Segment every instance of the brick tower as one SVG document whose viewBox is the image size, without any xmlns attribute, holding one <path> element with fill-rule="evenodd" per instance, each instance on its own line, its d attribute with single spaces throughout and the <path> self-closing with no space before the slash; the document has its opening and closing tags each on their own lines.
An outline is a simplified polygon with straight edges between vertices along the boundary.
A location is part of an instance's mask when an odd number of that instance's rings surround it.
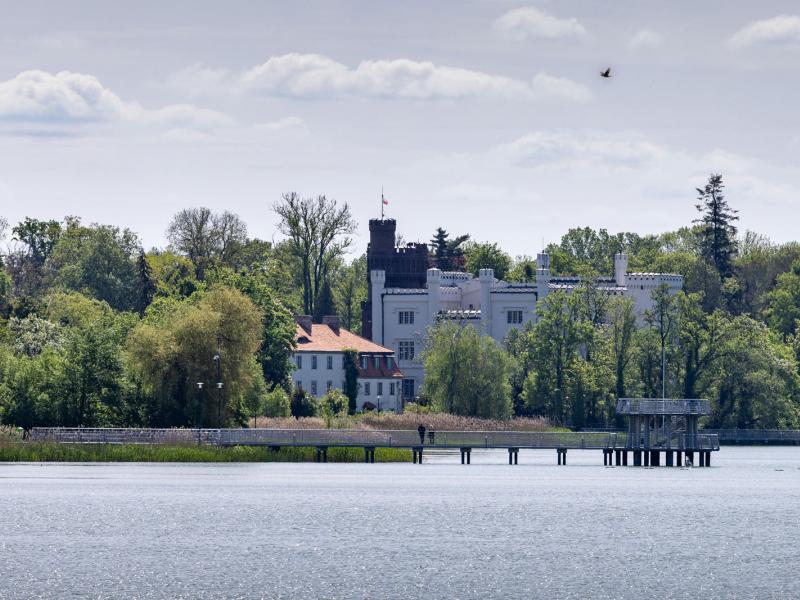
<svg viewBox="0 0 800 600">
<path fill-rule="evenodd" d="M 392 219 L 371 219 L 369 223 L 370 239 L 367 250 L 367 271 L 368 299 L 362 303 L 362 336 L 372 340 L 372 292 L 369 280 L 371 270 L 384 270 L 386 274 L 386 288 L 407 288 L 418 289 L 426 287 L 426 274 L 428 266 L 428 249 L 426 244 L 418 243 L 410 243 L 403 247 L 395 247 L 396 231 L 396 221 Z"/>
</svg>

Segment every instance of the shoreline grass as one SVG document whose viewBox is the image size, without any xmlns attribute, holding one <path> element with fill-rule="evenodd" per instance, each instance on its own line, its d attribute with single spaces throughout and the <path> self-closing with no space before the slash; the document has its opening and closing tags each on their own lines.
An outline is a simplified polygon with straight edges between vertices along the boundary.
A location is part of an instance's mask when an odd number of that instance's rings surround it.
<svg viewBox="0 0 800 600">
<path fill-rule="evenodd" d="M 101 444 L 69 444 L 27 442 L 0 445 L 0 462 L 187 462 L 210 463 L 259 462 L 283 462 L 298 463 L 315 461 L 315 449 L 311 447 L 283 447 L 279 449 L 271 449 L 267 447 L 240 446 L 230 447 L 204 446 L 176 446 Z M 331 447 L 328 451 L 328 462 L 341 463 L 351 463 L 364 462 L 364 451 L 360 448 L 341 448 Z M 375 462 L 411 462 L 411 450 L 391 448 L 376 448 Z"/>
</svg>

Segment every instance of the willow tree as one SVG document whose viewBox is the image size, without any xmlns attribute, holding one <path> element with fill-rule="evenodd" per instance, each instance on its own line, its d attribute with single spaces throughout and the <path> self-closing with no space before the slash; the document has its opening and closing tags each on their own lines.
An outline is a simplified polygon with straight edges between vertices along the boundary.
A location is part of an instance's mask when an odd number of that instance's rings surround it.
<svg viewBox="0 0 800 600">
<path fill-rule="evenodd" d="M 148 401 L 147 411 L 150 424 L 158 426 L 183 426 L 201 423 L 205 426 L 224 426 L 231 418 L 241 420 L 243 401 L 253 385 L 261 386 L 253 380 L 262 373 L 252 367 L 261 342 L 262 314 L 251 300 L 235 289 L 219 286 L 203 294 L 197 294 L 188 300 L 158 299 L 147 309 L 145 319 L 130 332 L 126 345 L 127 363 L 134 382 Z M 221 380 L 223 386 L 218 393 L 216 384 Z M 216 355 L 220 356 L 218 378 Z"/>
<path fill-rule="evenodd" d="M 511 358 L 490 336 L 481 336 L 475 328 L 470 326 L 461 327 L 453 322 L 445 322 L 430 328 L 426 348 L 423 353 L 423 362 L 426 375 L 423 391 L 437 410 L 461 415 L 488 418 L 508 418 L 512 411 L 510 378 L 511 370 Z"/>
</svg>

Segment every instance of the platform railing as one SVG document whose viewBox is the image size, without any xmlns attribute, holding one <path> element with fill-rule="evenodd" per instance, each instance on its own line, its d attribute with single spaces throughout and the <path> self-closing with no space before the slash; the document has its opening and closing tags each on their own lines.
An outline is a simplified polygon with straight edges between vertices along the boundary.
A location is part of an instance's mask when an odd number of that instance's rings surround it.
<svg viewBox="0 0 800 600">
<path fill-rule="evenodd" d="M 659 399 L 637 398 L 621 398 L 617 400 L 616 409 L 617 414 L 630 415 L 704 415 L 710 413 L 710 401 L 701 399 Z"/>
</svg>

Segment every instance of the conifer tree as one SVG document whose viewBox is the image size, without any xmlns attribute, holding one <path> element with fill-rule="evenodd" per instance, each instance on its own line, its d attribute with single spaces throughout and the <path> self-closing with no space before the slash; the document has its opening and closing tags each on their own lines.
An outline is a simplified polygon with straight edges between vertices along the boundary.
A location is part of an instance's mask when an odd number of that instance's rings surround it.
<svg viewBox="0 0 800 600">
<path fill-rule="evenodd" d="M 736 228 L 732 222 L 738 220 L 737 211 L 730 208 L 724 196 L 723 189 L 722 174 L 712 174 L 704 189 L 697 188 L 698 198 L 697 210 L 702 213 L 702 217 L 694 221 L 702 225 L 702 254 L 706 261 L 715 266 L 720 275 L 723 279 L 733 276 L 732 260 L 737 253 Z"/>
<path fill-rule="evenodd" d="M 140 249 L 136 264 L 137 276 L 138 280 L 136 304 L 135 308 L 139 314 L 144 314 L 144 311 L 151 303 L 156 291 L 156 285 L 152 270 L 148 262 L 143 249 Z"/>
<path fill-rule="evenodd" d="M 431 242 L 431 257 L 437 268 L 444 270 L 453 270 L 456 266 L 460 266 L 459 261 L 464 254 L 462 247 L 464 243 L 468 241 L 470 237 L 468 234 L 458 236 L 450 240 L 448 232 L 439 226 L 435 232 Z"/>
</svg>

